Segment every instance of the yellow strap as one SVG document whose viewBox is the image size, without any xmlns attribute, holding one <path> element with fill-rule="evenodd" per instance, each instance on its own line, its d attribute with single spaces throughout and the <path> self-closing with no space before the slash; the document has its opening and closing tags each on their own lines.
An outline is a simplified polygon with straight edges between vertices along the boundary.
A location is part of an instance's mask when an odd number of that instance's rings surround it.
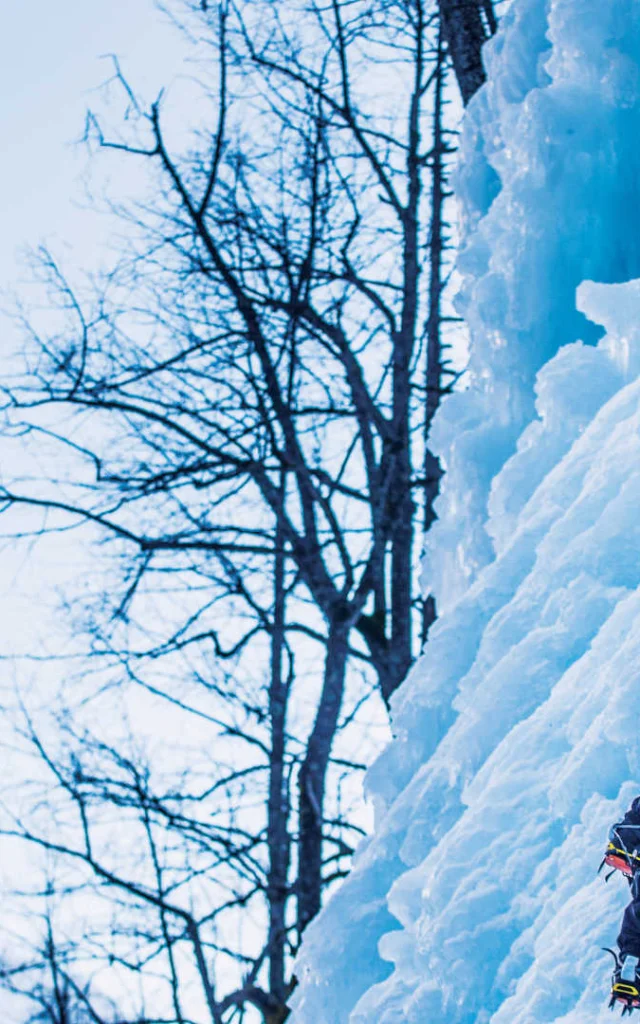
<svg viewBox="0 0 640 1024">
<path fill-rule="evenodd" d="M 628 995 L 635 997 L 640 997 L 640 993 L 637 988 L 631 985 L 626 985 L 623 983 L 617 983 L 613 985 L 612 994 L 616 993 Z"/>
<path fill-rule="evenodd" d="M 616 847 L 610 842 L 609 843 L 607 849 L 607 853 L 612 852 L 618 853 L 625 857 L 634 859 L 640 861 L 640 856 L 637 855 Z"/>
</svg>

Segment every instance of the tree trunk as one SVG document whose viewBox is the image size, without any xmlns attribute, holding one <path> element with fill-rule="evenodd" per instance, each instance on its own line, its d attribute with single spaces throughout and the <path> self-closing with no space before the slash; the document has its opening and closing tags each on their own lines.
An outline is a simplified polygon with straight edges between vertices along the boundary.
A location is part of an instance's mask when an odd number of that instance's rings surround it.
<svg viewBox="0 0 640 1024">
<path fill-rule="evenodd" d="M 465 106 L 478 89 L 484 82 L 486 77 L 482 61 L 481 49 L 483 44 L 496 31 L 496 21 L 491 0 L 439 0 L 442 30 L 445 38 L 460 91 Z"/>
<path fill-rule="evenodd" d="M 433 115 L 433 135 L 431 221 L 429 241 L 429 308 L 427 325 L 426 398 L 424 441 L 425 445 L 424 468 L 424 531 L 426 535 L 436 518 L 434 504 L 439 492 L 439 487 L 442 471 L 439 461 L 429 448 L 429 436 L 434 416 L 440 403 L 442 391 L 442 361 L 441 316 L 443 240 L 444 178 L 445 173 L 444 164 L 445 146 L 442 121 L 443 108 L 444 60 L 442 41 L 439 37 Z M 422 645 L 426 642 L 428 632 L 436 617 L 436 605 L 434 595 L 428 595 L 424 600 L 422 612 Z"/>
<path fill-rule="evenodd" d="M 283 675 L 283 663 L 285 632 L 285 570 L 284 533 L 281 514 L 277 519 L 275 535 L 274 578 L 274 610 L 271 643 L 271 666 L 269 692 L 269 718 L 271 730 L 271 748 L 270 753 L 267 838 L 269 861 L 267 892 L 269 916 L 268 951 L 269 959 L 269 991 L 280 1003 L 285 1003 L 286 987 L 285 977 L 286 965 L 286 910 L 290 853 L 290 839 L 288 830 L 289 808 L 289 795 L 285 762 L 287 697 L 288 687 Z M 281 495 L 284 499 L 284 479 L 281 484 Z"/>
<path fill-rule="evenodd" d="M 350 625 L 342 619 L 331 624 L 328 636 L 322 693 L 318 710 L 299 776 L 299 822 L 297 904 L 298 934 L 302 934 L 307 925 L 320 910 L 322 886 L 322 859 L 324 800 L 327 768 L 343 697 Z"/>
</svg>

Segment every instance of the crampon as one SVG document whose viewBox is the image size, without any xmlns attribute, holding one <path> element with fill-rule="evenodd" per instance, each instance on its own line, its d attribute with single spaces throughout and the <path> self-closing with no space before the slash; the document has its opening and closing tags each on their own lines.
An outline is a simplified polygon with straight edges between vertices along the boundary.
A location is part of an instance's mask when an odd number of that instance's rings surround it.
<svg viewBox="0 0 640 1024">
<path fill-rule="evenodd" d="M 629 1015 L 636 1009 L 640 1009 L 640 993 L 634 985 L 630 985 L 626 983 L 614 983 L 608 1008 L 613 1010 L 620 1003 L 622 1007 L 621 1016 Z"/>
<path fill-rule="evenodd" d="M 638 958 L 631 956 L 621 959 L 613 950 L 607 949 L 614 958 L 615 966 L 612 978 L 612 985 L 609 1009 L 615 1009 L 619 1003 L 622 1008 L 622 1016 L 631 1015 L 634 1009 L 640 1009 L 640 977 L 639 973 L 640 965 Z"/>
</svg>

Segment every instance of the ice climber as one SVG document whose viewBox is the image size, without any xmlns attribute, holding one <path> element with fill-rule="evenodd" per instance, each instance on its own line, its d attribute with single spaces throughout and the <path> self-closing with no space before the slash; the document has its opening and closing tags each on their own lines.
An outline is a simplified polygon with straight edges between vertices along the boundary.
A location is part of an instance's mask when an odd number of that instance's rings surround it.
<svg viewBox="0 0 640 1024">
<path fill-rule="evenodd" d="M 613 954 L 616 962 L 612 983 L 610 1008 L 621 1002 L 623 1015 L 640 1007 L 640 797 L 636 797 L 621 821 L 612 826 L 609 833 L 609 840 L 603 862 L 626 876 L 631 890 L 631 901 L 625 910 L 618 939 L 619 954 Z"/>
</svg>

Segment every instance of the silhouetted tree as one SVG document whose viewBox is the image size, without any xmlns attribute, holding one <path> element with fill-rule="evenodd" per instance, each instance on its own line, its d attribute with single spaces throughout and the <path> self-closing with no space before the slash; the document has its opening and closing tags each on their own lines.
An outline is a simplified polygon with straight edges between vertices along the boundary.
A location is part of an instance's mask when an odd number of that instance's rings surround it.
<svg viewBox="0 0 640 1024">
<path fill-rule="evenodd" d="M 4 482 L 0 491 L 3 510 L 40 508 L 48 515 L 43 530 L 84 522 L 112 543 L 122 574 L 105 584 L 100 609 L 87 625 L 101 673 L 133 684 L 210 723 L 214 736 L 236 744 L 231 764 L 221 755 L 208 783 L 160 792 L 152 771 L 121 747 L 69 726 L 64 749 L 52 754 L 32 729 L 30 736 L 63 798 L 74 810 L 78 837 L 57 842 L 22 819 L 6 831 L 84 867 L 98 887 L 121 893 L 128 912 L 116 948 L 145 932 L 146 954 L 127 954 L 126 970 L 144 974 L 147 962 L 161 962 L 174 1021 L 188 1020 L 181 993 L 197 975 L 211 1024 L 222 1024 L 250 1005 L 268 1022 L 286 1019 L 291 957 L 327 886 L 344 874 L 358 827 L 337 800 L 344 777 L 363 767 L 357 754 L 336 755 L 336 741 L 374 685 L 387 707 L 436 617 L 434 601 L 419 595 L 415 557 L 434 516 L 441 469 L 427 446 L 433 415 L 455 378 L 444 357 L 442 297 L 447 275 L 446 173 L 452 133 L 445 125 L 447 67 L 450 58 L 466 101 L 480 82 L 480 43 L 473 19 L 458 23 L 459 6 L 408 0 L 331 0 L 325 5 L 254 3 L 217 8 L 193 3 L 191 29 L 204 32 L 218 82 L 209 90 L 213 120 L 178 148 L 171 141 L 179 130 L 162 97 L 146 108 L 115 66 L 126 108 L 121 131 L 109 133 L 93 113 L 88 120 L 87 137 L 104 149 L 149 167 L 149 198 L 122 211 L 131 226 L 129 252 L 92 290 L 73 285 L 47 252 L 39 261 L 62 315 L 59 331 L 42 334 L 29 325 L 28 373 L 7 392 L 7 418 L 68 453 L 66 478 Z M 257 953 L 219 947 L 214 935 L 219 918 L 260 901 L 265 937 Z M 98 858 L 94 836 L 111 807 L 126 811 L 127 826 L 142 837 L 142 882 L 129 873 L 130 848 L 109 845 Z M 225 954 L 245 964 L 242 983 L 219 994 L 209 957 Z M 201 697 L 183 697 L 176 679 L 185 672 L 215 709 L 203 712 Z M 473 4 L 485 32 L 493 31 L 491 4 Z M 208 878 L 205 909 L 192 891 Z M 180 960 L 186 947 L 192 959 L 184 980 Z M 263 808 L 248 825 L 251 800 Z M 345 690 L 352 680 L 353 697 L 345 714 Z"/>
</svg>

